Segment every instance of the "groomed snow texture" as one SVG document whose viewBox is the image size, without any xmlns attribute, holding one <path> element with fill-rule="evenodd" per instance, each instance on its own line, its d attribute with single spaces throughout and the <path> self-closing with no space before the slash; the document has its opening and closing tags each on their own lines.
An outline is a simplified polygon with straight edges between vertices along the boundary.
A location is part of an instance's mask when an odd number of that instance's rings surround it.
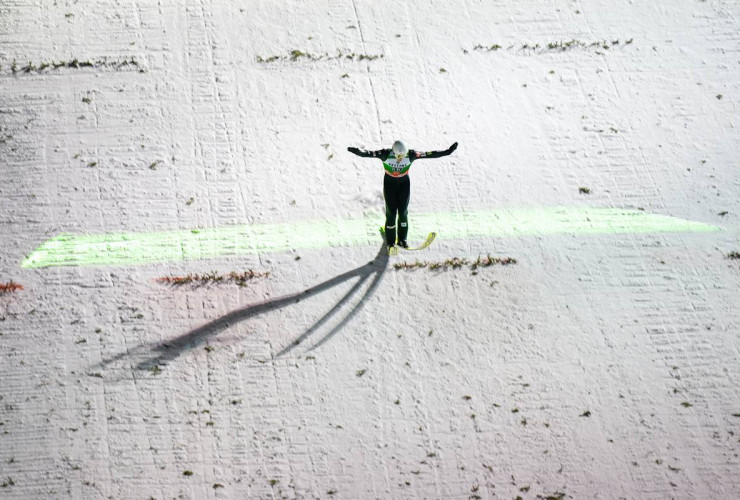
<svg viewBox="0 0 740 500">
<path fill-rule="evenodd" d="M 0 283 L 24 286 L 0 293 L 0 498 L 153 499 L 263 498 L 334 499 L 740 498 L 740 259 L 740 133 L 740 3 L 735 0 L 522 0 L 311 0 L 47 1 L 0 1 Z M 338 229 L 301 235 L 302 246 L 280 249 L 256 240 L 253 252 L 120 263 L 22 268 L 25 257 L 54 237 L 110 234 L 215 231 L 236 226 L 322 223 Z M 433 227 L 434 214 L 549 211 L 552 206 L 574 211 L 613 209 L 703 224 L 718 230 L 576 232 L 572 221 L 553 231 L 495 234 Z M 346 148 L 384 149 L 400 138 L 417 151 L 438 150 L 460 142 L 453 156 L 416 162 L 411 170 L 410 241 L 441 230 L 429 250 L 386 257 L 376 228 L 383 223 L 382 165 L 347 153 Z M 251 270 L 270 276 L 171 286 L 157 277 L 241 273 Z M 398 269 L 396 264 L 487 258 L 517 260 L 507 265 Z M 342 220 L 374 220 L 364 240 L 349 242 L 341 233 Z"/>
</svg>

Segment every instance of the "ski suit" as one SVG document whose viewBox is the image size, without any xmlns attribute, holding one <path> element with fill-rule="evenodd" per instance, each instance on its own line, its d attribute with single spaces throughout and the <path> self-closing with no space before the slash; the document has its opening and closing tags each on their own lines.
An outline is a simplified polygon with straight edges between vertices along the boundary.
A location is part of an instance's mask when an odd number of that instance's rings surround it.
<svg viewBox="0 0 740 500">
<path fill-rule="evenodd" d="M 398 218 L 398 240 L 405 243 L 408 232 L 408 206 L 410 199 L 410 184 L 408 172 L 413 162 L 418 159 L 427 158 L 437 158 L 449 155 L 455 150 L 457 142 L 450 149 L 443 151 L 437 151 L 419 152 L 411 149 L 403 156 L 397 155 L 390 149 L 383 149 L 375 151 L 368 151 L 355 148 L 348 148 L 349 151 L 358 156 L 378 158 L 382 160 L 385 173 L 383 188 L 386 214 L 385 227 L 386 241 L 389 248 L 396 244 L 396 218 Z"/>
</svg>

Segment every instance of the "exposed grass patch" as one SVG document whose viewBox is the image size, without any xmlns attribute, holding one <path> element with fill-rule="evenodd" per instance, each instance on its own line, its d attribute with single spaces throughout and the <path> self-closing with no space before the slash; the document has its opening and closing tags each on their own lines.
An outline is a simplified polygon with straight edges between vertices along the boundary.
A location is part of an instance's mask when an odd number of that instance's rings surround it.
<svg viewBox="0 0 740 500">
<path fill-rule="evenodd" d="M 485 52 L 496 51 L 502 49 L 502 46 L 498 44 L 493 44 L 489 46 L 477 45 L 473 48 L 473 50 L 480 51 L 487 51 Z"/>
<path fill-rule="evenodd" d="M 114 60 L 110 60 L 106 58 L 94 60 L 80 60 L 76 58 L 69 61 L 58 61 L 42 62 L 37 65 L 30 61 L 24 66 L 19 67 L 14 59 L 10 67 L 12 74 L 23 73 L 40 73 L 49 70 L 56 70 L 62 68 L 70 68 L 74 69 L 85 68 L 107 68 L 117 70 L 121 70 L 130 67 L 138 68 L 140 73 L 146 71 L 140 67 L 140 63 L 133 57 L 128 59 Z"/>
<path fill-rule="evenodd" d="M 609 50 L 613 47 L 618 46 L 622 43 L 625 45 L 629 45 L 633 43 L 633 38 L 623 42 L 619 40 L 606 41 L 606 40 L 588 43 L 578 40 L 572 39 L 566 42 L 561 41 L 548 43 L 545 51 L 550 52 L 562 52 L 574 49 L 574 48 L 589 49 L 596 49 Z"/>
<path fill-rule="evenodd" d="M 268 64 L 276 62 L 296 62 L 301 60 L 318 61 L 326 61 L 342 59 L 356 61 L 373 61 L 384 57 L 384 54 L 358 54 L 354 52 L 344 52 L 339 49 L 334 56 L 328 53 L 318 54 L 314 54 L 295 49 L 284 55 L 276 55 L 265 57 L 257 56 L 257 62 L 263 64 Z"/>
<path fill-rule="evenodd" d="M 216 271 L 206 274 L 190 274 L 183 276 L 169 276 L 157 278 L 156 281 L 162 283 L 177 286 L 189 284 L 199 285 L 229 283 L 234 283 L 240 286 L 246 286 L 248 282 L 254 279 L 269 277 L 270 272 L 257 272 L 250 270 L 239 273 L 232 271 L 227 274 L 220 274 Z"/>
<path fill-rule="evenodd" d="M 524 51 L 537 54 L 552 53 L 560 53 L 576 49 L 589 50 L 593 50 L 599 53 L 612 49 L 618 46 L 624 46 L 631 45 L 635 39 L 630 39 L 625 41 L 615 40 L 605 40 L 590 42 L 585 42 L 576 39 L 572 39 L 568 41 L 556 41 L 543 44 L 535 43 L 511 44 L 504 50 L 521 52 Z M 490 45 L 476 45 L 472 50 L 487 52 L 498 51 L 504 49 L 499 43 L 494 43 Z M 463 53 L 469 53 L 465 49 Z"/>
<path fill-rule="evenodd" d="M 539 495 L 538 494 L 536 498 L 539 500 L 563 500 L 565 497 L 565 493 L 561 492 L 555 492 L 555 493 L 548 495 L 543 496 Z"/>
<path fill-rule="evenodd" d="M 472 261 L 466 258 L 454 257 L 444 261 L 430 262 L 418 260 L 412 263 L 406 262 L 402 262 L 394 264 L 395 270 L 413 270 L 423 268 L 436 271 L 440 270 L 459 269 L 466 267 L 475 272 L 482 267 L 489 267 L 495 265 L 509 265 L 517 263 L 516 259 L 509 257 L 502 258 L 498 257 L 487 256 L 483 258 L 479 256 L 476 260 Z"/>
<path fill-rule="evenodd" d="M 11 280 L 7 283 L 0 283 L 0 294 L 8 293 L 13 292 L 25 289 L 22 285 Z"/>
</svg>

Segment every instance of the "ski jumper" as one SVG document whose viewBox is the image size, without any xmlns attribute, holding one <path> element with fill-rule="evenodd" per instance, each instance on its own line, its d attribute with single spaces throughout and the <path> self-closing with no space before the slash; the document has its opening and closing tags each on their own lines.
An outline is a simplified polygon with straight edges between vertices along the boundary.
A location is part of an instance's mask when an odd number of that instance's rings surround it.
<svg viewBox="0 0 740 500">
<path fill-rule="evenodd" d="M 386 215 L 385 228 L 386 242 L 389 247 L 396 245 L 396 235 L 398 231 L 398 241 L 405 241 L 408 233 L 408 207 L 410 199 L 410 182 L 408 174 L 410 167 L 415 160 L 425 158 L 437 158 L 449 155 L 452 151 L 438 151 L 418 152 L 410 149 L 404 156 L 397 155 L 390 149 L 383 149 L 375 151 L 357 150 L 352 151 L 356 156 L 378 158 L 382 160 L 385 173 L 383 187 Z"/>
</svg>

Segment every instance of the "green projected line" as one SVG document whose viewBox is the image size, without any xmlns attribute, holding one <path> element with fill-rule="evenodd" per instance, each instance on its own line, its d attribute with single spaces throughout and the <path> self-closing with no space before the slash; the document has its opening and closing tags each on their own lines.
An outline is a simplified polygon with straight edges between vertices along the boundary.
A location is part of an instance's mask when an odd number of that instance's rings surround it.
<svg viewBox="0 0 740 500">
<path fill-rule="evenodd" d="M 356 219 L 328 221 L 309 221 L 280 224 L 255 224 L 196 230 L 175 230 L 159 232 L 121 233 L 90 235 L 62 234 L 44 243 L 30 254 L 21 265 L 24 269 L 60 266 L 101 266 L 126 265 L 214 258 L 224 256 L 343 246 L 367 245 L 379 241 L 378 227 L 382 224 L 383 216 L 376 214 Z M 581 208 L 546 207 L 459 212 L 447 212 L 414 214 L 411 221 L 417 232 L 437 231 L 441 238 L 458 239 L 482 236 L 505 237 L 528 235 L 569 234 L 606 234 L 672 232 L 705 232 L 720 231 L 721 227 L 636 210 L 607 208 Z"/>
</svg>

